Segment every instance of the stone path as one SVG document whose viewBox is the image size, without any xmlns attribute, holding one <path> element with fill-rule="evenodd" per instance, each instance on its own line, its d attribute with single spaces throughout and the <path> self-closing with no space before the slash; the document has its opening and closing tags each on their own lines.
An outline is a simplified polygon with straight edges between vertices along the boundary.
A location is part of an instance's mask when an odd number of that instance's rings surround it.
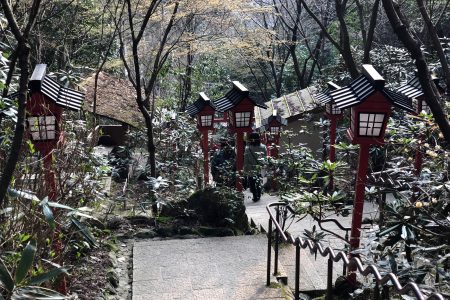
<svg viewBox="0 0 450 300">
<path fill-rule="evenodd" d="M 266 264 L 267 240 L 265 235 L 225 237 L 176 240 L 152 240 L 135 243 L 133 253 L 133 300 L 143 300 L 162 299 L 204 300 L 213 299 L 218 300 L 243 299 L 285 299 L 280 289 L 265 286 L 266 280 Z"/>
<path fill-rule="evenodd" d="M 307 250 L 302 249 L 300 261 L 300 291 L 314 291 L 326 289 L 327 275 L 327 259 L 318 254 L 317 259 Z M 265 194 L 262 196 L 261 200 L 255 203 L 251 199 L 251 194 L 247 191 L 245 201 L 247 215 L 256 224 L 267 230 L 269 217 L 266 208 L 269 203 L 280 201 L 278 197 Z M 295 247 L 291 245 L 284 245 L 280 249 L 280 259 L 279 261 L 288 277 L 288 285 L 292 288 L 295 282 Z M 315 221 L 311 217 L 307 217 L 301 220 L 291 220 L 288 230 L 294 237 L 298 236 L 302 237 L 305 229 L 311 230 L 314 224 L 320 232 L 320 229 Z M 329 234 L 328 234 L 322 242 L 323 246 L 330 246 L 335 250 L 341 250 L 345 247 L 343 241 Z M 364 217 L 374 216 L 377 211 L 377 207 L 371 203 L 366 202 L 364 209 Z M 332 215 L 330 217 L 335 218 L 344 226 L 351 227 L 351 215 L 347 217 Z M 333 280 L 342 274 L 342 263 L 334 263 L 333 267 Z M 335 224 L 328 223 L 323 225 L 326 228 L 343 236 L 346 235 Z"/>
<path fill-rule="evenodd" d="M 135 242 L 133 252 L 133 273 L 132 300 L 172 299 L 196 300 L 213 299 L 221 300 L 276 299 L 285 299 L 281 289 L 265 287 L 266 279 L 267 240 L 264 233 L 256 236 L 223 237 L 174 240 L 152 240 Z M 306 250 L 301 251 L 300 291 L 326 290 L 326 259 L 318 255 L 317 260 Z M 268 219 L 266 204 L 278 201 L 277 197 L 264 194 L 260 202 L 254 203 L 246 191 L 245 203 L 248 216 L 257 224 L 267 229 Z M 280 251 L 280 265 L 288 277 L 288 283 L 292 288 L 295 281 L 294 276 L 295 247 L 283 245 Z M 306 218 L 300 221 L 290 223 L 289 232 L 296 236 L 302 236 L 304 229 L 310 229 L 316 223 L 310 218 Z M 343 249 L 343 242 L 331 236 L 327 236 L 324 242 L 336 249 Z M 376 207 L 366 203 L 364 213 L 372 215 L 376 213 Z M 351 217 L 334 216 L 345 226 L 350 226 Z M 335 264 L 333 279 L 342 274 L 342 264 Z"/>
</svg>

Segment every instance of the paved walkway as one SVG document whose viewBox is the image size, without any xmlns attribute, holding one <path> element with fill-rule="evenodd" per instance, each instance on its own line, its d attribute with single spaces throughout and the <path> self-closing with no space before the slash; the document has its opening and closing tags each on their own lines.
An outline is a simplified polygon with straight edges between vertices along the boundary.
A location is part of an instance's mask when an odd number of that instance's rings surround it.
<svg viewBox="0 0 450 300">
<path fill-rule="evenodd" d="M 135 242 L 133 252 L 133 300 L 174 299 L 196 300 L 215 299 L 219 300 L 278 299 L 285 299 L 280 289 L 265 287 L 266 279 L 267 240 L 264 234 L 253 236 L 224 237 L 175 240 L 152 240 Z M 301 250 L 301 266 L 300 291 L 324 290 L 326 286 L 326 259 L 318 255 L 317 261 L 309 251 Z M 246 192 L 245 203 L 248 216 L 257 224 L 267 229 L 268 217 L 266 209 L 267 204 L 278 201 L 277 197 L 264 194 L 260 201 L 255 203 L 251 200 L 250 194 Z M 288 277 L 288 283 L 292 287 L 295 281 L 294 273 L 295 247 L 283 245 L 280 249 L 280 265 Z M 300 221 L 293 220 L 289 227 L 289 232 L 295 236 L 302 236 L 305 229 L 311 229 L 315 222 L 310 218 L 306 218 Z M 325 244 L 330 245 L 336 249 L 343 249 L 343 242 L 329 235 L 325 239 Z M 369 203 L 365 204 L 365 213 L 371 215 L 376 214 L 376 207 Z M 351 217 L 334 216 L 345 226 L 350 226 Z M 342 273 L 342 264 L 334 264 L 334 279 Z"/>
<path fill-rule="evenodd" d="M 201 300 L 215 299 L 216 300 L 285 299 L 281 294 L 281 289 L 266 287 L 266 264 L 267 240 L 265 235 L 256 235 L 254 236 L 246 236 L 173 240 L 152 240 L 135 243 L 133 253 L 133 300 L 162 300 L 166 299 Z"/>
<path fill-rule="evenodd" d="M 301 249 L 300 290 L 304 291 L 325 290 L 327 279 L 327 259 L 318 254 L 316 259 L 309 251 Z M 267 230 L 269 216 L 265 207 L 270 203 L 279 201 L 279 197 L 266 194 L 262 196 L 261 200 L 255 203 L 251 199 L 251 194 L 246 192 L 245 202 L 247 215 L 256 224 Z M 291 245 L 284 245 L 280 249 L 280 262 L 288 278 L 288 285 L 292 288 L 295 282 L 295 247 Z M 288 226 L 288 231 L 295 237 L 299 236 L 302 237 L 305 229 L 311 230 L 314 224 L 319 232 L 320 230 L 315 221 L 311 217 L 307 217 L 301 220 L 296 220 L 292 219 L 287 222 Z M 344 242 L 328 233 L 322 243 L 325 246 L 330 246 L 336 250 L 340 250 L 344 249 Z M 371 217 L 377 214 L 377 206 L 367 201 L 364 208 L 364 217 Z M 335 218 L 344 226 L 351 227 L 351 215 L 346 217 L 331 215 L 330 218 Z M 323 227 L 344 236 L 345 234 L 335 225 L 331 223 L 325 223 Z M 342 263 L 334 263 L 334 267 L 333 278 L 335 279 L 342 274 Z"/>
</svg>

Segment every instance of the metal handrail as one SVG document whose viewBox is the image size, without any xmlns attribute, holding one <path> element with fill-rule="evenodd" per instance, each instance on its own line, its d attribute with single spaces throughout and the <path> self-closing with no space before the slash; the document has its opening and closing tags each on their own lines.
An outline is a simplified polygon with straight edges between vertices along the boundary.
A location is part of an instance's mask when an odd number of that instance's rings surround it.
<svg viewBox="0 0 450 300">
<path fill-rule="evenodd" d="M 389 273 L 382 277 L 379 271 L 375 265 L 371 264 L 364 268 L 362 261 L 356 257 L 349 258 L 345 252 L 341 251 L 336 253 L 331 247 L 323 247 L 321 243 L 299 237 L 294 238 L 290 233 L 284 231 L 280 223 L 280 206 L 284 206 L 288 211 L 295 212 L 286 202 L 274 202 L 266 206 L 269 216 L 268 244 L 267 277 L 266 284 L 270 286 L 272 245 L 272 231 L 273 223 L 275 225 L 274 274 L 275 276 L 278 272 L 278 254 L 280 237 L 285 242 L 292 244 L 296 246 L 296 252 L 295 291 L 294 296 L 296 300 L 300 299 L 299 286 L 300 264 L 300 248 L 308 248 L 315 253 L 319 252 L 322 257 L 328 256 L 327 296 L 326 299 L 328 300 L 333 298 L 332 291 L 332 276 L 333 262 L 338 262 L 342 260 L 345 268 L 356 267 L 360 274 L 364 276 L 373 275 L 376 281 L 376 290 L 378 291 L 380 286 L 382 286 L 389 282 L 395 287 L 396 292 L 402 295 L 412 291 L 417 299 L 422 300 L 430 300 L 434 299 L 441 300 L 445 298 L 439 293 L 434 293 L 426 298 L 416 283 L 410 282 L 402 286 L 397 276 L 393 273 Z M 276 207 L 276 217 L 271 210 L 272 207 Z M 375 298 L 378 299 L 378 294 Z"/>
</svg>

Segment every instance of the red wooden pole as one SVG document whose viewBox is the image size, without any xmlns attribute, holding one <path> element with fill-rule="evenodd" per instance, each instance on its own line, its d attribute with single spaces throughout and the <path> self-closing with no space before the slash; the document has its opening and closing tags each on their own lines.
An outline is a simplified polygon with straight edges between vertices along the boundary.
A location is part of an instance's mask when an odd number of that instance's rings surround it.
<svg viewBox="0 0 450 300">
<path fill-rule="evenodd" d="M 270 149 L 270 156 L 274 158 L 278 158 L 278 148 L 276 143 L 272 143 Z"/>
<path fill-rule="evenodd" d="M 55 201 L 57 198 L 57 189 L 55 177 L 54 173 L 52 169 L 52 152 L 53 148 L 49 147 L 43 151 L 44 159 L 44 172 L 45 180 L 48 191 L 48 197 L 49 201 Z M 61 240 L 59 236 L 61 231 L 59 224 L 57 224 L 56 229 L 53 236 L 54 242 L 53 248 L 56 254 L 60 257 L 62 263 L 62 255 L 64 247 Z M 58 285 L 58 290 L 61 294 L 66 295 L 67 293 L 67 284 L 65 275 L 61 275 Z M 56 220 L 56 215 L 54 211 L 53 212 Z"/>
<path fill-rule="evenodd" d="M 335 146 L 336 138 L 337 118 L 334 116 L 330 116 L 330 135 L 329 156 L 329 160 L 334 163 L 336 159 L 335 154 Z M 329 182 L 328 186 L 328 190 L 332 192 L 334 189 L 334 183 L 333 174 L 330 174 Z"/>
<path fill-rule="evenodd" d="M 54 201 L 56 200 L 57 192 L 56 183 L 54 173 L 52 169 L 52 149 L 49 149 L 43 153 L 44 157 L 43 162 L 44 160 L 44 172 L 45 180 L 48 191 L 48 197 L 49 201 Z"/>
<path fill-rule="evenodd" d="M 205 188 L 208 184 L 209 186 L 209 156 L 208 137 L 208 130 L 203 130 L 202 134 L 203 136 L 202 144 L 203 152 L 204 160 L 203 158 L 204 168 L 204 184 Z"/>
<path fill-rule="evenodd" d="M 330 144 L 329 155 L 329 159 L 331 162 L 335 162 L 335 150 L 334 146 L 336 141 L 336 133 L 337 121 L 335 116 L 330 116 Z"/>
<path fill-rule="evenodd" d="M 243 132 L 237 132 L 236 135 L 236 168 L 237 172 L 236 181 L 236 187 L 239 192 L 243 192 L 243 188 L 241 179 L 244 162 L 244 145 Z"/>
<path fill-rule="evenodd" d="M 362 223 L 363 210 L 364 204 L 365 186 L 368 167 L 368 163 L 369 153 L 370 144 L 361 144 L 359 152 L 358 169 L 357 177 L 356 182 L 354 204 L 353 209 L 351 230 L 350 239 L 350 251 L 358 249 L 360 245 L 360 230 Z M 348 270 L 351 271 L 356 271 L 356 266 L 354 266 Z M 355 275 L 352 276 L 355 282 L 356 277 Z"/>
</svg>

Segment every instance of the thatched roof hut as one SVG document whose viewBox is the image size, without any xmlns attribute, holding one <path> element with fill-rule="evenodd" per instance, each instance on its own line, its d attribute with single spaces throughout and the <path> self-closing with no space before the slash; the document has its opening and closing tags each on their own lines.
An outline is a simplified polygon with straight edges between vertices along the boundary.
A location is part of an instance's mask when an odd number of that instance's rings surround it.
<svg viewBox="0 0 450 300">
<path fill-rule="evenodd" d="M 118 78 L 103 72 L 102 71 L 99 75 L 97 91 L 97 106 L 96 113 L 100 116 L 112 119 L 138 128 L 144 126 L 144 119 L 136 103 L 136 92 L 129 80 Z M 87 78 L 82 85 L 85 89 L 86 98 L 84 104 L 84 108 L 86 111 L 93 112 L 94 87 L 95 79 L 95 74 L 88 78 Z"/>
</svg>

